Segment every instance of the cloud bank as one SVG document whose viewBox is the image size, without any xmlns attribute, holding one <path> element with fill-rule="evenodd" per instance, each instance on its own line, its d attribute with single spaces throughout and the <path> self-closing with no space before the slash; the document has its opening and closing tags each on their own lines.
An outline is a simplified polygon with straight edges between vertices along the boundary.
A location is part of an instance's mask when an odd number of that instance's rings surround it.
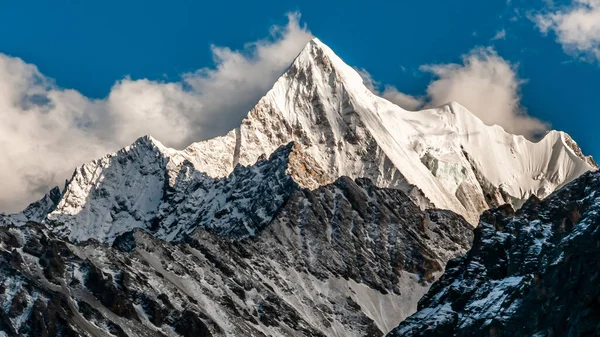
<svg viewBox="0 0 600 337">
<path fill-rule="evenodd" d="M 600 62 L 600 0 L 574 0 L 570 6 L 565 7 L 545 13 L 536 15 L 532 17 L 537 26 L 542 33 L 546 34 L 551 31 L 555 33 L 557 41 L 561 44 L 564 50 L 569 54 L 589 60 L 594 60 Z"/>
<path fill-rule="evenodd" d="M 520 104 L 520 86 L 523 82 L 518 77 L 512 64 L 501 57 L 492 48 L 476 48 L 462 58 L 462 64 L 438 64 L 421 66 L 420 70 L 434 75 L 433 80 L 428 84 L 425 95 L 419 97 L 405 94 L 390 86 L 385 86 L 383 90 L 376 90 L 380 85 L 372 79 L 369 75 L 362 72 L 365 82 L 381 96 L 410 111 L 439 106 L 452 101 L 458 102 L 463 105 L 479 118 L 487 125 L 501 125 L 507 132 L 524 135 L 532 140 L 549 129 L 547 124 L 533 117 L 529 116 Z"/>
<path fill-rule="evenodd" d="M 0 211 L 9 212 L 20 211 L 28 203 L 40 197 L 54 185 L 62 185 L 75 167 L 129 144 L 142 135 L 151 134 L 169 146 L 181 148 L 192 142 L 216 136 L 233 128 L 267 91 L 312 36 L 306 27 L 299 25 L 299 13 L 288 14 L 289 21 L 286 26 L 273 26 L 269 38 L 247 44 L 242 52 L 223 47 L 212 46 L 215 66 L 183 75 L 181 81 L 168 83 L 143 79 L 136 80 L 128 78 L 118 81 L 105 99 L 90 99 L 76 91 L 57 87 L 50 78 L 45 77 L 36 66 L 0 53 L 0 177 Z"/>
</svg>

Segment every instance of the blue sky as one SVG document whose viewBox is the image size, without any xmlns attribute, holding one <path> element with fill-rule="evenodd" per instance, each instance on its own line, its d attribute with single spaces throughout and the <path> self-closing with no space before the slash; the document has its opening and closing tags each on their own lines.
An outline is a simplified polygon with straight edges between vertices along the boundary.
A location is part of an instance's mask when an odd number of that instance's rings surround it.
<svg viewBox="0 0 600 337">
<path fill-rule="evenodd" d="M 6 54 L 6 69 L 20 69 L 7 87 L 29 98 L 40 112 L 57 117 L 39 124 L 33 135 L 48 134 L 48 141 L 22 148 L 13 155 L 37 151 L 65 159 L 62 165 L 56 164 L 56 170 L 69 169 L 100 154 L 127 144 L 140 134 L 162 132 L 151 129 L 166 117 L 175 115 L 175 127 L 191 122 L 168 109 L 175 107 L 188 108 L 192 101 L 178 102 L 179 86 L 206 89 L 210 80 L 220 78 L 219 61 L 215 64 L 213 45 L 241 52 L 226 56 L 234 64 L 245 64 L 243 58 L 253 53 L 244 45 L 267 38 L 260 46 L 282 55 L 280 60 L 257 61 L 261 56 L 250 56 L 249 64 L 275 62 L 276 66 L 264 66 L 275 75 L 297 47 L 274 46 L 272 50 L 266 47 L 275 40 L 290 37 L 297 45 L 308 31 L 327 44 L 350 65 L 367 71 L 382 89 L 387 84 L 408 95 L 425 96 L 428 87 L 437 76 L 423 69 L 423 65 L 464 64 L 463 57 L 479 47 L 488 48 L 515 72 L 516 88 L 522 111 L 571 134 L 587 154 L 600 158 L 600 138 L 597 131 L 600 121 L 596 100 L 600 87 L 598 80 L 600 73 L 598 46 L 600 37 L 591 32 L 588 40 L 582 41 L 561 19 L 564 15 L 581 10 L 589 12 L 585 20 L 600 18 L 599 0 L 549 1 L 500 0 L 412 1 L 328 1 L 217 1 L 211 2 L 189 1 L 38 1 L 26 0 L 3 3 L 0 12 L 0 53 Z M 212 136 L 210 130 L 225 130 L 236 122 L 219 122 L 221 112 L 206 113 L 206 120 L 193 120 L 204 133 L 192 133 L 166 142 L 180 147 L 191 139 Z M 147 131 L 141 127 L 112 142 L 107 141 L 121 126 L 138 125 L 147 111 L 158 116 Z M 208 102 L 209 108 L 242 109 L 269 88 L 261 82 L 255 91 L 246 88 L 245 104 L 228 106 L 226 101 Z M 27 178 L 33 191 L 42 190 L 63 176 L 50 168 L 43 177 Z M 270 35 L 275 25 L 285 31 L 289 12 L 301 13 L 299 32 Z M 134 114 L 115 119 L 116 112 L 144 106 L 136 121 Z M 70 149 L 72 143 L 83 143 L 87 136 L 94 141 Z M 227 84 L 219 85 L 219 93 L 228 92 Z M 40 101 L 53 101 L 52 105 L 41 106 Z M 245 111 L 240 111 L 232 119 L 239 119 Z M 159 110 L 152 104 L 169 106 Z M 1 164 L 16 161 L 7 157 Z M 133 100 L 125 93 L 137 93 Z M 14 58 L 19 58 L 24 62 L 16 64 Z M 12 171 L 20 168 L 7 165 Z M 19 75 L 28 81 L 18 81 Z"/>
</svg>

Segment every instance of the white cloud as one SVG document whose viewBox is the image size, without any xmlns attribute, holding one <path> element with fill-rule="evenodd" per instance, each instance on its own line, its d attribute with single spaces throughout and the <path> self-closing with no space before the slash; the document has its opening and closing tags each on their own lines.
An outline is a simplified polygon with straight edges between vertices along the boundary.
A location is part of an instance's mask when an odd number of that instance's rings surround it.
<svg viewBox="0 0 600 337">
<path fill-rule="evenodd" d="M 424 106 L 425 102 L 424 98 L 409 95 L 401 92 L 393 86 L 389 85 L 384 86 L 379 82 L 373 79 L 370 73 L 364 69 L 355 69 L 361 76 L 366 87 L 378 95 L 385 98 L 389 101 L 407 110 L 414 111 L 418 110 Z M 379 90 L 382 86 L 384 90 Z"/>
<path fill-rule="evenodd" d="M 541 32 L 545 34 L 551 31 L 555 33 L 558 42 L 562 45 L 566 53 L 587 59 L 600 61 L 600 0 L 574 0 L 570 6 L 534 16 L 532 18 Z"/>
<path fill-rule="evenodd" d="M 495 36 L 491 39 L 492 41 L 499 40 L 505 40 L 506 38 L 506 31 L 507 30 L 503 29 L 497 32 L 496 32 Z"/>
<path fill-rule="evenodd" d="M 45 193 L 53 185 L 62 184 L 75 167 L 128 144 L 142 135 L 151 134 L 169 146 L 181 148 L 192 142 L 223 134 L 235 126 L 270 87 L 313 35 L 299 23 L 299 14 L 289 14 L 289 23 L 283 27 L 273 27 L 269 38 L 247 44 L 243 51 L 233 51 L 228 48 L 212 46 L 215 66 L 184 75 L 180 82 L 168 83 L 143 79 L 137 80 L 126 78 L 115 83 L 107 98 L 96 100 L 87 98 L 76 91 L 57 87 L 51 79 L 45 77 L 36 66 L 0 53 L 0 177 L 0 211 L 17 211 Z"/>
<path fill-rule="evenodd" d="M 381 95 L 381 96 L 403 108 L 411 111 L 415 111 L 420 109 L 425 104 L 424 97 L 418 97 L 406 94 L 401 92 L 396 88 L 394 86 L 386 85 Z"/>
<path fill-rule="evenodd" d="M 452 101 L 456 101 L 463 105 L 482 120 L 486 125 L 501 125 L 507 132 L 524 135 L 529 138 L 534 138 L 548 128 L 547 124 L 526 114 L 525 110 L 520 105 L 520 95 L 519 88 L 522 81 L 517 76 L 514 66 L 500 56 L 492 48 L 478 48 L 463 57 L 463 64 L 448 64 L 428 65 L 421 67 L 422 70 L 431 72 L 437 77 L 427 88 L 428 106 L 437 106 Z"/>
<path fill-rule="evenodd" d="M 393 87 L 387 85 L 383 91 L 377 90 L 380 85 L 363 72 L 363 75 L 376 93 L 408 110 L 415 110 L 443 105 L 452 101 L 458 102 L 466 107 L 488 125 L 500 125 L 508 132 L 520 134 L 532 139 L 547 130 L 548 124 L 526 114 L 525 110 L 519 105 L 520 99 L 519 87 L 522 82 L 518 77 L 515 71 L 515 67 L 501 57 L 492 48 L 478 48 L 463 56 L 463 64 L 444 64 L 426 65 L 419 68 L 423 71 L 432 73 L 435 77 L 427 86 L 426 93 L 422 98 L 403 94 Z"/>
</svg>

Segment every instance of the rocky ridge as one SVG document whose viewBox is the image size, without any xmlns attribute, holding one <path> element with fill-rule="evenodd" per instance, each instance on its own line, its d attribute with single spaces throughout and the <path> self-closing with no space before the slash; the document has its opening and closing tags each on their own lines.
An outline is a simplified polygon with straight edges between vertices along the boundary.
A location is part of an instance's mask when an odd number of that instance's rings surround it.
<svg viewBox="0 0 600 337">
<path fill-rule="evenodd" d="M 141 229 L 135 229 L 117 237 L 111 246 L 92 240 L 75 245 L 60 238 L 44 225 L 31 222 L 24 226 L 0 227 L 0 269 L 5 278 L 0 283 L 0 329 L 8 336 L 290 336 L 380 336 L 416 309 L 416 302 L 443 268 L 446 261 L 466 251 L 472 239 L 470 226 L 459 216 L 447 211 L 435 210 L 421 211 L 402 191 L 376 188 L 370 181 L 342 178 L 333 183 L 313 190 L 299 188 L 292 192 L 268 225 L 250 236 L 237 240 L 221 235 L 216 228 L 198 228 L 179 243 L 166 242 Z"/>
<path fill-rule="evenodd" d="M 485 212 L 476 230 L 473 246 L 467 254 L 449 262 L 444 275 L 419 302 L 419 311 L 400 324 L 389 336 L 499 336 L 592 336 L 600 334 L 600 307 L 598 303 L 600 292 L 597 286 L 600 276 L 598 265 L 600 258 L 600 172 L 589 172 L 543 200 L 533 197 L 516 213 L 509 205 Z"/>
</svg>

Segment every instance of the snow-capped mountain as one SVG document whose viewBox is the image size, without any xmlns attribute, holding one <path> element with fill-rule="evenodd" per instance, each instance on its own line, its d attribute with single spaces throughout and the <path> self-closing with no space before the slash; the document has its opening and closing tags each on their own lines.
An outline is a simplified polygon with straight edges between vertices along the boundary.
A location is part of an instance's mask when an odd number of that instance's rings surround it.
<svg viewBox="0 0 600 337">
<path fill-rule="evenodd" d="M 332 176 L 368 177 L 383 187 L 399 188 L 407 192 L 423 207 L 433 206 L 458 212 L 475 225 L 482 210 L 508 202 L 518 206 L 531 195 L 545 197 L 557 188 L 596 166 L 591 157 L 585 157 L 572 139 L 565 133 L 552 131 L 535 144 L 520 136 L 508 134 L 500 126 L 487 126 L 465 108 L 454 102 L 436 109 L 416 112 L 406 111 L 369 91 L 356 71 L 346 64 L 318 39 L 313 39 L 304 49 L 286 72 L 241 123 L 240 127 L 223 137 L 191 145 L 184 153 L 196 158 L 210 158 L 210 162 L 192 161 L 197 169 L 212 176 L 226 176 L 237 163 L 248 165 L 254 163 L 259 156 L 273 152 L 277 147 L 293 140 L 304 146 L 306 152 Z M 214 149 L 220 154 L 229 153 L 227 160 L 218 159 L 219 166 L 215 166 L 212 159 L 217 156 Z"/>
<path fill-rule="evenodd" d="M 251 166 L 261 157 L 268 157 L 279 147 L 293 141 L 324 171 L 322 181 L 307 187 L 314 187 L 342 176 L 370 178 L 377 186 L 402 189 L 423 208 L 433 207 L 451 210 L 462 215 L 474 226 L 483 210 L 509 202 L 517 207 L 531 195 L 543 197 L 583 173 L 596 167 L 591 157 L 585 157 L 572 139 L 565 133 L 552 131 L 536 143 L 505 132 L 501 127 L 484 125 L 479 119 L 457 103 L 451 103 L 439 108 L 416 112 L 406 111 L 369 91 L 356 71 L 346 64 L 318 39 L 313 39 L 304 49 L 289 68 L 250 112 L 238 128 L 221 137 L 193 144 L 181 152 L 167 148 L 150 137 L 142 138 L 128 148 L 78 168 L 49 219 L 59 227 L 86 226 L 90 228 L 70 229 L 69 237 L 74 240 L 102 239 L 99 234 L 110 238 L 136 227 L 148 227 L 148 223 L 160 221 L 166 210 L 173 207 L 168 200 L 184 201 L 191 185 L 228 177 L 238 164 Z"/>
<path fill-rule="evenodd" d="M 457 103 L 419 112 L 406 111 L 367 90 L 358 74 L 317 39 L 311 40 L 291 65 L 236 129 L 221 137 L 195 143 L 181 151 L 170 149 L 148 135 L 123 149 L 77 168 L 63 190 L 55 189 L 21 213 L 0 216 L 0 270 L 9 277 L 0 282 L 0 330 L 9 335 L 31 334 L 146 336 L 150 335 L 257 336 L 382 336 L 415 310 L 418 299 L 442 272 L 447 261 L 467 251 L 472 238 L 471 227 L 483 210 L 509 202 L 517 208 L 532 195 L 544 197 L 597 165 L 565 133 L 552 131 L 536 143 L 505 132 L 500 126 L 487 126 Z"/>
<path fill-rule="evenodd" d="M 486 212 L 481 218 L 481 223 L 475 231 L 475 240 L 469 253 L 448 263 L 446 272 L 419 303 L 419 311 L 403 322 L 388 337 L 435 336 L 597 336 L 600 332 L 599 288 L 600 272 L 598 265 L 600 257 L 600 172 L 589 172 L 542 201 L 533 197 L 515 214 L 510 206 L 505 206 Z"/>
</svg>

